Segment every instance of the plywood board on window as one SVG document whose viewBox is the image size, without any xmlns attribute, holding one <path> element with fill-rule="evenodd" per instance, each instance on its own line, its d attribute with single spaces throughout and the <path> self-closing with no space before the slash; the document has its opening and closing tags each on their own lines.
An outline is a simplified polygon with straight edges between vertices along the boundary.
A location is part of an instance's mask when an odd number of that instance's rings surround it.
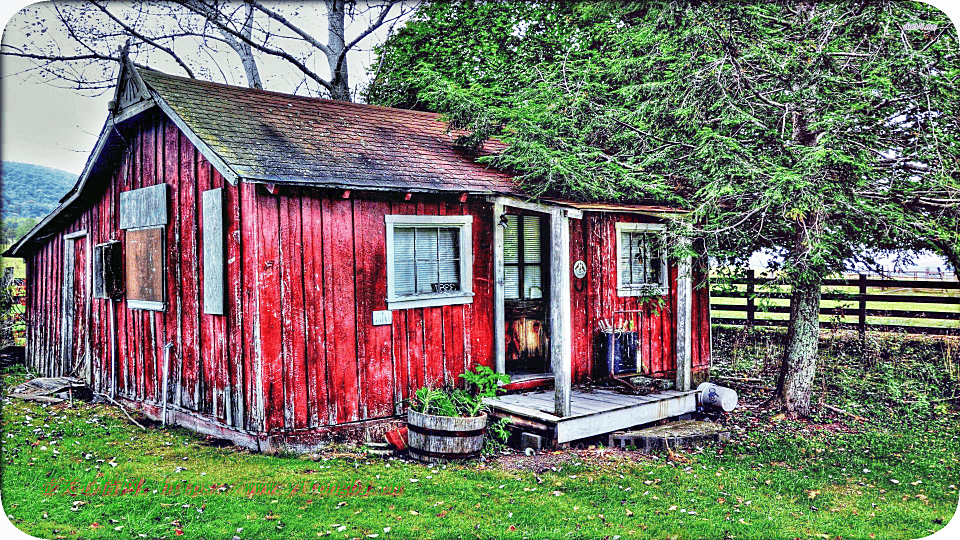
<svg viewBox="0 0 960 540">
<path fill-rule="evenodd" d="M 126 231 L 125 261 L 127 301 L 136 301 L 156 303 L 162 303 L 164 299 L 163 288 L 163 263 L 162 259 L 164 234 L 163 228 L 131 230 Z"/>
</svg>

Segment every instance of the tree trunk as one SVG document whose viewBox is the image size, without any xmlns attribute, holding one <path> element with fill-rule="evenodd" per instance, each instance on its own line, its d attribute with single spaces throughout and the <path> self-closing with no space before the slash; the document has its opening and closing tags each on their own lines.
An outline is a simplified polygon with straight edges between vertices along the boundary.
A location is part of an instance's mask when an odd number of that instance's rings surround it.
<svg viewBox="0 0 960 540">
<path fill-rule="evenodd" d="M 791 300 L 791 313 L 780 376 L 775 397 L 783 406 L 784 410 L 792 416 L 808 416 L 811 410 L 810 405 L 816 370 L 819 336 L 819 312 L 821 293 L 822 276 L 816 275 L 793 284 Z"/>
<path fill-rule="evenodd" d="M 330 71 L 331 99 L 341 101 L 352 101 L 350 92 L 348 74 L 348 66 L 346 60 L 345 24 L 346 14 L 346 2 L 342 0 L 327 0 L 328 47 L 327 58 Z"/>
</svg>

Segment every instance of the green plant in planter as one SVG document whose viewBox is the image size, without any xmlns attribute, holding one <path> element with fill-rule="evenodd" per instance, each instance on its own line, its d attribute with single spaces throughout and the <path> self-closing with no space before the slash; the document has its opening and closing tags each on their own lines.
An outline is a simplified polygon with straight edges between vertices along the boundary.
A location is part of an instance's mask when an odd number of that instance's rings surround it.
<svg viewBox="0 0 960 540">
<path fill-rule="evenodd" d="M 460 375 L 468 384 L 468 389 L 464 389 L 448 386 L 442 388 L 420 387 L 409 400 L 410 407 L 417 412 L 437 416 L 462 417 L 470 417 L 479 416 L 482 412 L 486 412 L 486 406 L 483 401 L 484 397 L 496 397 L 501 382 L 509 382 L 509 377 L 504 374 L 497 373 L 487 366 L 477 366 L 476 371 L 467 371 Z"/>
</svg>

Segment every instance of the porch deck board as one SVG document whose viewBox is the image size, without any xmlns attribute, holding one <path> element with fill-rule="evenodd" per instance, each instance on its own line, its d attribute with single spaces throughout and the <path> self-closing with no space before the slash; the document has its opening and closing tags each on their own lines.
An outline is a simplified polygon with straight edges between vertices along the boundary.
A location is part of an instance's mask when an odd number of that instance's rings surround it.
<svg viewBox="0 0 960 540">
<path fill-rule="evenodd" d="M 487 403 L 494 412 L 499 411 L 539 422 L 555 429 L 556 443 L 562 443 L 603 434 L 696 411 L 696 391 L 685 392 L 668 390 L 642 396 L 623 394 L 606 390 L 582 391 L 576 390 L 571 393 L 571 414 L 565 417 L 559 417 L 555 415 L 553 393 L 540 391 L 507 395 L 494 399 L 488 399 Z"/>
</svg>

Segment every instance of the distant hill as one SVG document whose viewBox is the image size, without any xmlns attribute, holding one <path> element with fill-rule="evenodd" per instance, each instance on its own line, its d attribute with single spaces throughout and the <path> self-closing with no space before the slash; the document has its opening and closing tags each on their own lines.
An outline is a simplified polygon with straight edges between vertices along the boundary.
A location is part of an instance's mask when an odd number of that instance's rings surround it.
<svg viewBox="0 0 960 540">
<path fill-rule="evenodd" d="M 76 183 L 77 175 L 66 171 L 43 166 L 7 161 L 2 161 L 3 196 L 2 218 L 41 218 L 53 211 L 58 205 L 60 200 Z"/>
</svg>

